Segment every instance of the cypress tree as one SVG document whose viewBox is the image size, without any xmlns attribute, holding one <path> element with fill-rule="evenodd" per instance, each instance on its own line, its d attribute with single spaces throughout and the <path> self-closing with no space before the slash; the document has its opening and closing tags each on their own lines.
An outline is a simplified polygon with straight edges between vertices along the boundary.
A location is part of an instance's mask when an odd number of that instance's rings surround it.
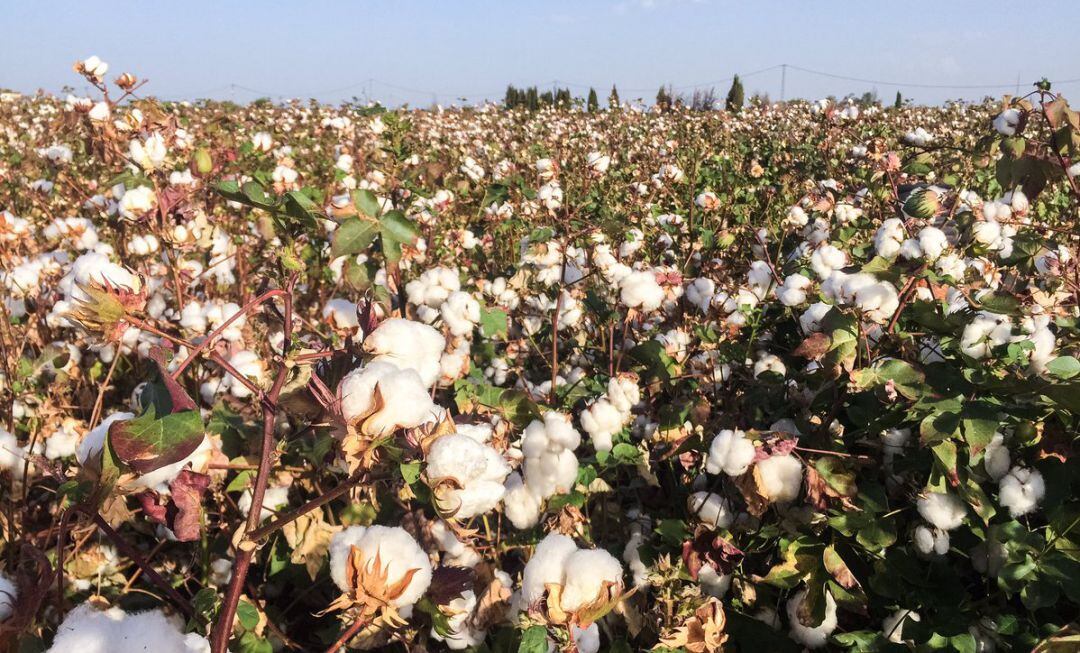
<svg viewBox="0 0 1080 653">
<path fill-rule="evenodd" d="M 903 104 L 903 99 L 900 91 L 897 91 L 894 104 L 894 108 L 898 109 L 902 108 Z"/>
<path fill-rule="evenodd" d="M 596 92 L 594 88 L 590 87 L 588 96 L 587 101 L 587 109 L 590 113 L 598 111 L 598 100 Z"/>
<path fill-rule="evenodd" d="M 608 100 L 610 110 L 611 109 L 618 109 L 621 105 L 619 95 L 616 86 L 613 84 Z"/>
<path fill-rule="evenodd" d="M 726 99 L 726 109 L 732 112 L 736 112 L 740 111 L 744 103 L 744 91 L 742 83 L 738 75 L 736 75 L 733 80 Z"/>
</svg>

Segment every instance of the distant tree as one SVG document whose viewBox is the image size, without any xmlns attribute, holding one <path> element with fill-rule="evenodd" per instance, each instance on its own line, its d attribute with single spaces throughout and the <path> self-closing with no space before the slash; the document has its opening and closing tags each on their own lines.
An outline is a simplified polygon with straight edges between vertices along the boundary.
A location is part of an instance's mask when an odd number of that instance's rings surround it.
<svg viewBox="0 0 1080 653">
<path fill-rule="evenodd" d="M 879 98 L 876 89 L 875 90 L 864 92 L 864 94 L 856 100 L 858 104 L 864 107 L 874 106 L 879 104 Z"/>
<path fill-rule="evenodd" d="M 557 89 L 555 94 L 554 105 L 565 108 L 571 106 L 573 102 L 572 96 L 569 89 Z"/>
<path fill-rule="evenodd" d="M 587 109 L 590 113 L 598 111 L 599 108 L 597 94 L 594 88 L 590 87 L 587 99 Z"/>
<path fill-rule="evenodd" d="M 902 108 L 903 104 L 903 99 L 900 91 L 897 91 L 895 98 L 894 104 L 894 108 Z"/>
<path fill-rule="evenodd" d="M 616 86 L 613 84 L 608 100 L 609 108 L 612 109 L 618 109 L 621 105 L 619 95 Z"/>
<path fill-rule="evenodd" d="M 541 105 L 546 106 L 553 106 L 555 102 L 555 97 L 552 91 L 545 91 L 539 95 L 539 101 Z"/>
<path fill-rule="evenodd" d="M 691 108 L 696 111 L 711 111 L 716 108 L 717 102 L 716 94 L 714 88 L 710 88 L 705 91 L 699 89 L 695 89 L 691 101 Z"/>
<path fill-rule="evenodd" d="M 740 77 L 736 75 L 733 80 L 727 95 L 725 107 L 729 112 L 739 112 L 743 106 L 744 102 L 744 89 Z"/>
<path fill-rule="evenodd" d="M 663 111 L 670 109 L 672 104 L 672 98 L 668 90 L 662 84 L 657 93 L 655 101 L 656 106 Z"/>
<path fill-rule="evenodd" d="M 519 106 L 521 101 L 520 92 L 513 85 L 509 85 L 507 88 L 504 100 L 504 106 L 508 109 L 513 109 Z"/>
<path fill-rule="evenodd" d="M 539 109 L 540 102 L 537 89 L 534 85 L 526 90 L 526 105 L 529 110 L 534 111 Z"/>
</svg>

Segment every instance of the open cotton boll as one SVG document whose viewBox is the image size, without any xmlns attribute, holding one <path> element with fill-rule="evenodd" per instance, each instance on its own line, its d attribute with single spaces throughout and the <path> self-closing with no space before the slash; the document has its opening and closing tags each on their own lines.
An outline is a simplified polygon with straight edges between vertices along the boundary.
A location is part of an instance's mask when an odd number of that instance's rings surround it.
<svg viewBox="0 0 1080 653">
<path fill-rule="evenodd" d="M 764 352 L 759 352 L 759 359 L 754 363 L 753 370 L 753 376 L 756 378 L 765 373 L 776 373 L 783 377 L 786 373 L 786 367 L 782 361 L 778 356 Z"/>
<path fill-rule="evenodd" d="M 983 312 L 977 313 L 970 324 L 966 325 L 961 335 L 960 344 L 963 353 L 975 359 L 981 359 L 989 356 L 993 349 L 1005 344 L 1010 340 L 1012 332 L 1012 323 L 1008 316 Z"/>
<path fill-rule="evenodd" d="M 603 549 L 579 549 L 570 554 L 565 560 L 562 581 L 563 586 L 560 603 L 563 610 L 572 611 L 594 603 L 602 597 L 605 584 L 610 584 L 617 590 L 623 586 L 623 570 L 620 561 Z"/>
<path fill-rule="evenodd" d="M 409 302 L 417 306 L 424 305 L 436 309 L 449 297 L 450 293 L 460 290 L 460 282 L 456 270 L 443 267 L 435 267 L 424 271 L 418 278 L 406 283 L 406 292 Z"/>
<path fill-rule="evenodd" d="M 458 539 L 453 530 L 443 520 L 433 521 L 429 530 L 430 535 L 434 538 L 440 550 L 445 554 L 442 558 L 442 564 L 446 565 L 473 568 L 483 560 L 478 552 Z"/>
<path fill-rule="evenodd" d="M 725 430 L 720 431 L 711 443 L 705 470 L 712 474 L 718 474 L 722 471 L 732 477 L 744 474 L 755 457 L 755 446 L 746 436 L 745 432 L 738 430 Z"/>
<path fill-rule="evenodd" d="M 576 481 L 578 470 L 578 461 L 574 451 L 580 445 L 581 435 L 573 426 L 568 415 L 554 411 L 550 411 L 544 415 L 543 420 L 533 420 L 526 428 L 521 447 L 524 458 L 524 482 L 538 497 L 545 498 L 557 493 L 565 493 L 570 491 Z"/>
<path fill-rule="evenodd" d="M 640 389 L 637 383 L 637 378 L 632 374 L 621 374 L 609 379 L 606 395 L 608 401 L 621 413 L 628 417 L 632 409 L 641 401 Z"/>
<path fill-rule="evenodd" d="M 1022 114 L 1018 109 L 1012 108 L 1008 108 L 1003 111 L 993 118 L 992 125 L 998 133 L 1007 136 L 1014 136 L 1018 127 Z"/>
<path fill-rule="evenodd" d="M 884 221 L 875 234 L 874 241 L 874 245 L 877 255 L 887 259 L 895 258 L 900 251 L 902 245 L 906 238 L 903 222 L 898 218 L 891 218 Z"/>
<path fill-rule="evenodd" d="M 949 246 L 947 235 L 941 230 L 935 227 L 929 226 L 922 229 L 918 235 L 918 242 L 926 259 L 932 262 L 938 259 L 941 255 Z"/>
<path fill-rule="evenodd" d="M 967 513 L 967 507 L 960 499 L 953 495 L 945 493 L 929 492 L 919 498 L 917 502 L 918 513 L 931 524 L 937 528 L 944 531 L 952 530 L 962 524 Z"/>
<path fill-rule="evenodd" d="M 403 370 L 409 369 L 417 371 L 426 387 L 434 385 L 440 374 L 440 360 L 446 345 L 445 337 L 435 328 L 423 323 L 401 318 L 390 318 L 382 322 L 366 338 L 363 346 L 366 351 L 375 355 L 371 363 L 390 363 Z"/>
<path fill-rule="evenodd" d="M 594 449 L 599 452 L 609 452 L 613 447 L 612 439 L 615 434 L 622 430 L 625 420 L 624 414 L 619 411 L 606 397 L 602 397 L 588 406 L 580 415 L 581 426 L 590 436 Z"/>
<path fill-rule="evenodd" d="M 272 487 L 267 487 L 264 494 L 262 509 L 259 517 L 260 522 L 270 518 L 275 512 L 288 505 L 288 498 L 289 486 L 274 486 Z M 237 506 L 243 515 L 247 516 L 250 512 L 252 505 L 253 495 L 251 489 L 245 489 L 237 501 Z"/>
<path fill-rule="evenodd" d="M 863 317 L 872 322 L 882 324 L 888 321 L 899 306 L 899 297 L 896 288 L 888 282 L 882 281 L 861 287 L 854 294 L 854 301 L 859 310 L 863 312 Z"/>
<path fill-rule="evenodd" d="M 160 610 L 154 610 L 129 614 L 117 607 L 102 611 L 87 603 L 83 603 L 67 614 L 59 628 L 48 653 L 145 653 L 149 651 L 156 653 L 209 653 L 210 646 L 207 640 L 196 633 L 184 634 L 178 625 L 171 620 Z"/>
<path fill-rule="evenodd" d="M 368 435 L 380 435 L 398 428 L 413 428 L 433 418 L 437 411 L 425 385 L 417 372 L 411 368 L 403 370 L 390 363 L 373 361 L 348 373 L 340 382 L 338 393 L 343 418 L 350 423 L 363 419 L 362 431 Z M 376 404 L 375 397 L 376 386 L 382 399 L 381 406 Z"/>
<path fill-rule="evenodd" d="M 811 267 L 820 279 L 826 279 L 834 272 L 846 267 L 848 263 L 848 255 L 843 251 L 832 245 L 826 244 L 815 249 L 811 256 Z"/>
<path fill-rule="evenodd" d="M 353 547 L 360 551 L 361 565 L 366 573 L 386 576 L 385 584 L 388 588 L 401 581 L 407 573 L 415 570 L 411 579 L 398 596 L 392 597 L 390 602 L 393 607 L 400 608 L 413 605 L 418 601 L 430 585 L 433 571 L 429 557 L 410 534 L 402 528 L 374 525 L 369 527 L 351 526 L 333 535 L 329 546 L 331 578 L 343 592 L 348 592 L 347 563 Z M 381 569 L 373 567 L 378 556 Z"/>
<path fill-rule="evenodd" d="M 0 623 L 6 620 L 13 614 L 18 595 L 17 587 L 13 580 L 5 573 L 0 572 Z"/>
<path fill-rule="evenodd" d="M 775 503 L 783 503 L 793 501 L 798 495 L 802 485 L 803 471 L 802 463 L 791 454 L 770 457 L 755 463 L 761 482 L 761 490 L 769 501 Z"/>
<path fill-rule="evenodd" d="M 329 322 L 335 329 L 349 330 L 359 328 L 359 322 L 357 314 L 357 305 L 345 299 L 339 298 L 332 298 L 326 302 L 321 313 L 324 320 Z"/>
<path fill-rule="evenodd" d="M 597 622 L 593 622 L 586 628 L 582 628 L 576 624 L 571 626 L 571 635 L 578 652 L 579 653 L 598 653 L 600 649 L 600 635 Z"/>
<path fill-rule="evenodd" d="M 527 606 L 533 605 L 543 598 L 548 584 L 562 584 L 564 577 L 564 570 L 567 559 L 579 549 L 572 538 L 558 533 L 550 533 L 538 543 L 524 569 L 522 577 L 521 589 L 523 603 Z"/>
<path fill-rule="evenodd" d="M 943 555 L 948 552 L 950 545 L 950 537 L 947 531 L 945 531 L 923 525 L 918 525 L 912 534 L 912 540 L 916 550 L 923 555 Z"/>
<path fill-rule="evenodd" d="M 701 313 L 707 313 L 711 305 L 713 297 L 716 291 L 716 285 L 711 279 L 705 278 L 697 278 L 686 285 L 684 296 L 689 303 L 697 308 Z"/>
<path fill-rule="evenodd" d="M 635 308 L 645 312 L 652 312 L 661 306 L 665 296 L 664 290 L 656 280 L 656 274 L 650 270 L 646 271 L 635 271 L 623 278 L 620 283 L 620 297 L 624 305 L 630 308 Z"/>
<path fill-rule="evenodd" d="M 720 574 L 712 564 L 705 564 L 700 569 L 698 573 L 698 580 L 704 593 L 715 598 L 722 598 L 728 593 L 732 579 L 732 574 Z"/>
<path fill-rule="evenodd" d="M 265 380 L 266 366 L 257 353 L 250 350 L 241 350 L 230 356 L 229 362 L 234 369 L 257 386 L 261 386 Z M 253 392 L 247 386 L 239 381 L 229 373 L 222 380 L 224 386 L 228 388 L 233 396 L 242 399 L 251 396 Z"/>
<path fill-rule="evenodd" d="M 1008 473 L 1011 466 L 1011 460 L 1008 448 L 1004 443 L 1004 436 L 998 431 L 993 437 L 984 450 L 984 468 L 991 479 L 998 481 Z"/>
<path fill-rule="evenodd" d="M 231 302 L 221 303 L 217 302 L 206 306 L 205 313 L 207 322 L 211 330 L 217 330 L 227 321 L 235 316 L 240 315 L 222 331 L 221 336 L 225 341 L 234 342 L 242 340 L 243 334 L 242 330 L 246 320 L 246 315 L 241 314 L 241 307 L 235 303 Z M 254 353 L 249 353 L 251 358 L 258 358 Z"/>
<path fill-rule="evenodd" d="M 775 293 L 778 300 L 786 306 L 798 306 L 804 304 L 807 298 L 807 292 L 812 285 L 811 280 L 801 274 L 792 274 L 785 278 L 783 285 L 779 286 L 775 289 Z"/>
<path fill-rule="evenodd" d="M 835 630 L 837 626 L 837 609 L 835 601 L 829 592 L 825 590 L 825 613 L 823 621 L 817 627 L 810 627 L 803 625 L 798 616 L 799 609 L 807 595 L 807 590 L 803 589 L 789 599 L 786 606 L 791 638 L 811 649 L 822 648 L 827 642 L 829 637 Z"/>
<path fill-rule="evenodd" d="M 475 326 L 480 320 L 480 305 L 468 292 L 459 291 L 452 292 L 445 302 L 440 306 L 440 314 L 444 323 L 454 336 L 463 337 L 471 334 Z"/>
<path fill-rule="evenodd" d="M 1011 516 L 1015 518 L 1031 512 L 1037 508 L 1039 503 L 1045 495 L 1046 488 L 1044 478 L 1037 470 L 1015 466 L 999 482 L 999 501 L 1003 507 L 1007 508 Z"/>
<path fill-rule="evenodd" d="M 903 633 L 904 626 L 909 622 L 918 622 L 922 620 L 918 613 L 911 610 L 900 609 L 883 619 L 882 625 L 882 634 L 891 642 L 899 644 L 904 642 Z"/>
<path fill-rule="evenodd" d="M 541 512 L 541 504 L 543 499 L 525 485 L 521 475 L 515 472 L 508 477 L 505 483 L 505 493 L 503 499 L 504 514 L 516 528 L 523 530 L 535 526 L 539 519 Z"/>
<path fill-rule="evenodd" d="M 705 524 L 713 528 L 728 528 L 734 520 L 734 516 L 731 511 L 727 500 L 718 494 L 702 491 L 692 493 L 688 500 L 688 509 L 693 513 Z"/>
<path fill-rule="evenodd" d="M 431 446 L 426 456 L 428 478 L 436 486 L 445 479 L 454 479 L 462 487 L 455 487 L 440 495 L 440 500 L 446 500 L 445 508 L 453 512 L 455 517 L 466 519 L 485 513 L 495 508 L 505 493 L 504 482 L 511 469 L 501 454 L 488 445 L 480 443 L 466 435 L 454 433 L 439 437 Z"/>
<path fill-rule="evenodd" d="M 799 322 L 802 329 L 806 334 L 814 333 L 821 330 L 821 323 L 825 316 L 832 308 L 832 306 L 823 302 L 816 302 L 808 307 L 799 318 Z"/>
</svg>

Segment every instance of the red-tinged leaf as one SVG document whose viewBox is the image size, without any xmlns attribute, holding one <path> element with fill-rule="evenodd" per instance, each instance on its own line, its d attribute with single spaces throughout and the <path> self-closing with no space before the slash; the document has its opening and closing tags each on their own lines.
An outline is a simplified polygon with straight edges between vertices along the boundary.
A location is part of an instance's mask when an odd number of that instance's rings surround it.
<svg viewBox="0 0 1080 653">
<path fill-rule="evenodd" d="M 179 541 L 185 542 L 198 540 L 200 536 L 202 509 L 202 497 L 209 485 L 210 477 L 184 469 L 170 485 L 171 493 L 170 502 L 176 508 L 170 526 Z"/>
<path fill-rule="evenodd" d="M 139 418 L 115 422 L 109 427 L 108 438 L 110 447 L 118 459 L 138 474 L 145 474 L 160 468 L 180 461 L 189 456 L 202 442 L 204 435 L 202 419 L 198 409 L 170 414 L 159 419 L 153 404 Z"/>
<path fill-rule="evenodd" d="M 455 566 L 440 566 L 433 571 L 431 584 L 428 590 L 427 594 L 436 605 L 446 605 L 459 596 L 468 589 L 472 589 L 476 574 L 474 570 L 470 568 Z"/>
<path fill-rule="evenodd" d="M 819 360 L 829 351 L 831 344 L 831 339 L 829 335 L 824 333 L 819 332 L 812 334 L 800 343 L 793 353 L 794 355 L 811 360 Z"/>
<path fill-rule="evenodd" d="M 161 379 L 160 383 L 165 389 L 171 402 L 171 413 L 198 409 L 197 405 L 182 386 L 176 381 L 168 371 L 163 348 L 155 347 L 150 350 L 150 357 L 157 365 Z"/>
<path fill-rule="evenodd" d="M 147 490 L 138 494 L 137 498 L 141 506 L 144 515 L 153 522 L 165 525 L 168 525 L 168 512 L 167 505 L 160 502 L 161 497 L 158 493 L 152 490 Z"/>
</svg>

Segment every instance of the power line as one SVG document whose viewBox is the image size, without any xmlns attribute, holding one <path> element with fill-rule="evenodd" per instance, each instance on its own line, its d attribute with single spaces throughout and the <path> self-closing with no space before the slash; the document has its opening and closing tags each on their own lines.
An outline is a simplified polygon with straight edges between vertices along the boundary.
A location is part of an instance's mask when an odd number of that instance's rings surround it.
<svg viewBox="0 0 1080 653">
<path fill-rule="evenodd" d="M 790 64 L 785 64 L 791 69 L 815 75 L 848 81 L 889 86 L 914 88 L 933 89 L 969 90 L 980 89 L 1010 89 L 1014 87 L 1014 83 L 992 84 L 935 84 L 900 82 L 879 80 L 843 75 L 810 69 Z M 1058 85 L 1080 82 L 1080 78 L 1052 82 Z"/>
</svg>

